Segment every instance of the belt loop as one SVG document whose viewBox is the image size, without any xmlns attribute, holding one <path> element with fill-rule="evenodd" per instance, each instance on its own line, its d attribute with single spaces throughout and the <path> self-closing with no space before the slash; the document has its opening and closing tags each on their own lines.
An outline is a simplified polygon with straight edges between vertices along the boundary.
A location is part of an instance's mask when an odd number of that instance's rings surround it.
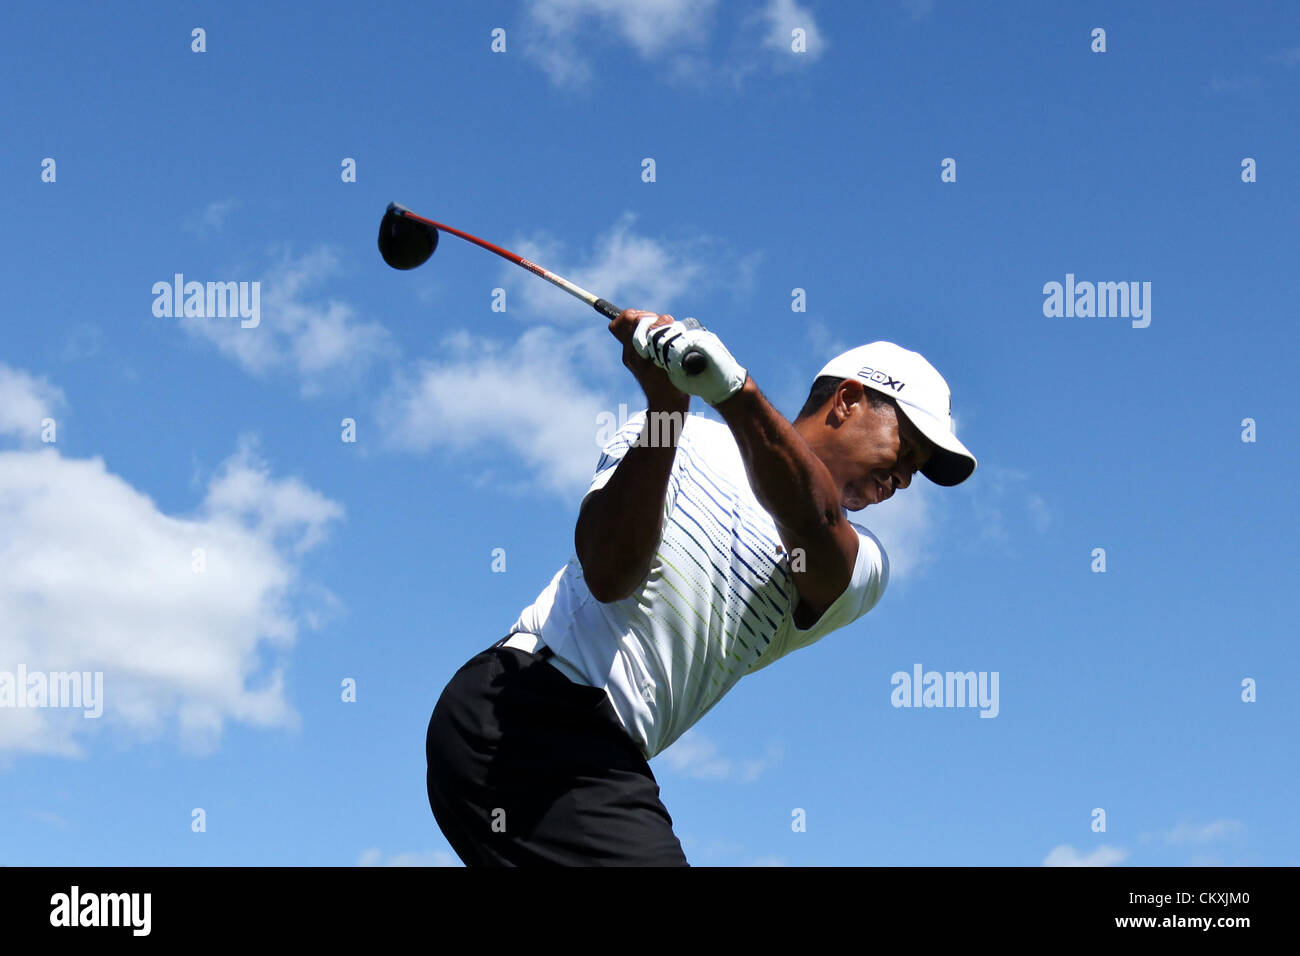
<svg viewBox="0 0 1300 956">
<path fill-rule="evenodd" d="M 506 635 L 498 641 L 491 646 L 493 647 L 500 647 L 515 634 L 520 632 L 512 631 Z"/>
</svg>

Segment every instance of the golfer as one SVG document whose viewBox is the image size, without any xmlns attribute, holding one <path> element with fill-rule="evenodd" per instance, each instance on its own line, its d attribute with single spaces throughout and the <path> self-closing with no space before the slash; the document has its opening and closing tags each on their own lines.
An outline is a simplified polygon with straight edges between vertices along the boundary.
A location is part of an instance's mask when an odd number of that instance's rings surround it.
<svg viewBox="0 0 1300 956">
<path fill-rule="evenodd" d="M 885 341 L 861 346 L 832 359 L 817 375 L 806 403 L 792 424 L 777 412 L 713 332 L 666 315 L 628 309 L 608 325 L 648 402 L 605 446 L 576 522 L 574 555 L 498 642 L 474 656 L 456 672 L 436 702 L 426 735 L 427 792 L 435 819 L 456 853 L 467 865 L 688 865 L 648 761 L 670 745 L 715 705 L 739 679 L 855 620 L 876 605 L 889 582 L 889 559 L 873 534 L 846 517 L 906 489 L 917 471 L 939 485 L 954 486 L 972 475 L 977 461 L 952 431 L 950 393 L 946 381 L 921 355 Z M 726 424 L 687 414 L 692 395 L 712 405 Z M 688 350 L 708 357 L 706 370 L 690 376 L 681 367 Z"/>
</svg>

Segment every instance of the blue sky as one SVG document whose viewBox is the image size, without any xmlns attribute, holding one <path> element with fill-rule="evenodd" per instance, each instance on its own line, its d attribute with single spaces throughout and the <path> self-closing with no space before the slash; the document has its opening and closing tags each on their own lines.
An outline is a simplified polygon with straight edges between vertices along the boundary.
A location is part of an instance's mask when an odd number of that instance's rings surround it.
<svg viewBox="0 0 1300 956">
<path fill-rule="evenodd" d="M 1300 864 L 1292 797 L 1297 779 L 1294 485 L 1297 409 L 1293 385 L 1300 21 L 1281 4 L 1009 4 L 532 0 L 520 3 L 354 4 L 56 4 L 6 9 L 0 31 L 5 333 L 0 352 L 0 672 L 102 672 L 103 716 L 70 709 L 0 707 L 0 864 L 457 864 L 426 804 L 423 741 L 431 706 L 456 667 L 501 636 L 570 555 L 577 506 L 597 457 L 597 415 L 642 406 L 602 320 L 576 300 L 448 235 L 425 268 L 397 274 L 376 254 L 377 221 L 389 200 L 506 245 L 622 305 L 695 316 L 719 334 L 780 410 L 793 416 L 819 367 L 840 350 L 883 338 L 921 352 L 948 378 L 960 436 L 981 462 L 970 482 L 946 490 L 919 479 L 885 505 L 855 515 L 881 537 L 894 563 L 892 587 L 871 614 L 748 679 L 652 765 L 690 862 L 700 865 Z M 999 674 L 997 718 L 964 707 L 894 708 L 890 675 L 922 669 Z M 185 279 L 260 283 L 260 320 L 156 317 L 153 285 Z M 1045 316 L 1045 284 L 1073 281 L 1150 283 L 1149 318 Z"/>
</svg>

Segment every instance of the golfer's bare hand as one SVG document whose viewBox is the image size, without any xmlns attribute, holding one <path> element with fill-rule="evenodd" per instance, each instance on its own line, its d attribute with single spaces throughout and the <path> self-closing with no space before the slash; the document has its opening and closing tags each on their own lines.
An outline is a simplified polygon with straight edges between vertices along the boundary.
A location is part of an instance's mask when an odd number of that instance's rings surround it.
<svg viewBox="0 0 1300 956">
<path fill-rule="evenodd" d="M 670 380 L 666 372 L 651 361 L 639 355 L 633 344 L 633 335 L 640 321 L 647 316 L 658 316 L 652 327 L 656 327 L 675 321 L 671 315 L 659 315 L 652 311 L 627 309 L 609 323 L 609 330 L 623 345 L 622 362 L 632 373 L 642 387 L 651 408 L 659 410 L 685 410 L 689 408 L 690 396 L 676 388 Z"/>
</svg>

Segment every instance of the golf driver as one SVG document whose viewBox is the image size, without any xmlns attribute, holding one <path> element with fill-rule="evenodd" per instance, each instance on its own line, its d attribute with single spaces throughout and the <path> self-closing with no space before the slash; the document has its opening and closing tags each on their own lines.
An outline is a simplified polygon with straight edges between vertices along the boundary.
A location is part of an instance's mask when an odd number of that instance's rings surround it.
<svg viewBox="0 0 1300 956">
<path fill-rule="evenodd" d="M 611 320 L 618 317 L 623 310 L 562 277 L 547 270 L 510 251 L 460 230 L 419 216 L 394 201 L 389 204 L 381 222 L 378 245 L 385 262 L 397 270 L 408 270 L 418 267 L 430 258 L 437 246 L 440 230 L 450 233 L 498 255 L 555 285 L 592 306 L 597 311 Z M 682 368 L 689 375 L 697 375 L 707 367 L 708 358 L 697 349 L 689 349 L 682 358 Z M 682 323 L 688 327 L 700 327 L 695 319 L 683 319 Z"/>
</svg>

